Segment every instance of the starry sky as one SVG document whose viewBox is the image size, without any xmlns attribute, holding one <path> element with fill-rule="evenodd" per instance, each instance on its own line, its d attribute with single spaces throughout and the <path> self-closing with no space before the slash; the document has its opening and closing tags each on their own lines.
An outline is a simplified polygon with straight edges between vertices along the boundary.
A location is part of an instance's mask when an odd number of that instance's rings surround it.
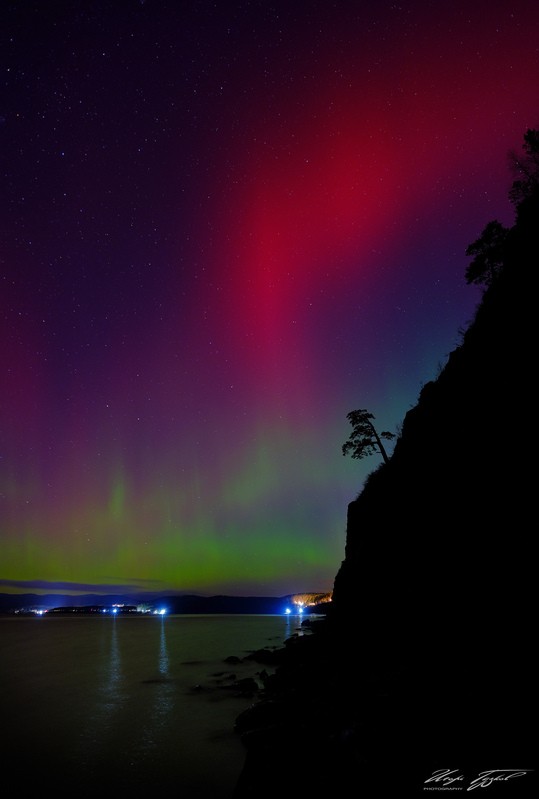
<svg viewBox="0 0 539 799">
<path fill-rule="evenodd" d="M 395 432 L 426 382 L 436 377 L 480 301 L 480 288 L 465 285 L 466 249 L 492 218 L 511 225 L 509 151 L 520 150 L 526 129 L 539 126 L 539 5 L 536 0 L 284 1 L 243 0 L 228 2 L 142 0 L 41 2 L 3 2 L 0 17 L 2 184 L 0 295 L 0 592 L 175 591 L 206 594 L 273 595 L 330 589 L 344 554 L 346 509 L 381 458 L 345 459 L 340 448 L 352 430 L 345 415 L 355 408 L 369 408 L 379 429 Z"/>
</svg>

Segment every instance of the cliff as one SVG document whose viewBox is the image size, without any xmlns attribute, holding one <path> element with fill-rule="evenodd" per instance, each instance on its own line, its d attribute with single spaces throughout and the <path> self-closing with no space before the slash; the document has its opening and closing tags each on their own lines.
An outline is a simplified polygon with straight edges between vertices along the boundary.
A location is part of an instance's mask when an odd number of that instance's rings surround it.
<svg viewBox="0 0 539 799">
<path fill-rule="evenodd" d="M 519 204 L 499 272 L 486 290 L 472 322 L 436 380 L 424 386 L 416 406 L 407 413 L 392 458 L 371 474 L 359 496 L 348 507 L 345 557 L 335 579 L 331 614 L 312 634 L 289 642 L 276 675 L 268 681 L 262 701 L 237 721 L 248 755 L 235 798 L 273 796 L 281 788 L 313 795 L 424 796 L 425 781 L 437 769 L 461 769 L 462 780 L 454 784 L 466 788 L 473 775 L 487 769 L 534 768 L 537 753 L 531 731 L 536 720 L 534 590 L 537 570 L 533 554 L 535 520 L 533 424 L 536 301 L 530 278 L 539 262 L 539 201 L 536 193 Z M 532 796 L 531 774 L 511 780 L 503 796 Z M 284 779 L 274 760 L 294 756 L 298 768 Z"/>
</svg>

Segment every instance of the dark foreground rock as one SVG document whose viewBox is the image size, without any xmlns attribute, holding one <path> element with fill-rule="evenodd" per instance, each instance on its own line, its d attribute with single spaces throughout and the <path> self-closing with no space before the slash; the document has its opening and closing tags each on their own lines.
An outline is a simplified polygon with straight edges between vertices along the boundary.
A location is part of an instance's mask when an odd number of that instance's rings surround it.
<svg viewBox="0 0 539 799">
<path fill-rule="evenodd" d="M 488 769 L 529 769 L 537 766 L 536 740 L 533 731 L 536 719 L 534 656 L 531 638 L 527 653 L 522 646 L 515 650 L 514 668 L 494 650 L 490 657 L 472 658 L 460 648 L 423 646 L 412 659 L 409 650 L 399 651 L 383 647 L 377 652 L 363 646 L 359 631 L 324 622 L 319 630 L 284 650 L 282 663 L 266 682 L 257 702 L 238 717 L 235 728 L 247 752 L 244 766 L 233 799 L 268 799 L 280 794 L 289 795 L 348 797 L 425 796 L 426 781 L 438 768 L 460 769 L 466 781 Z M 534 795 L 537 787 L 536 774 L 512 782 L 506 794 L 491 793 L 497 797 L 525 797 Z"/>
</svg>

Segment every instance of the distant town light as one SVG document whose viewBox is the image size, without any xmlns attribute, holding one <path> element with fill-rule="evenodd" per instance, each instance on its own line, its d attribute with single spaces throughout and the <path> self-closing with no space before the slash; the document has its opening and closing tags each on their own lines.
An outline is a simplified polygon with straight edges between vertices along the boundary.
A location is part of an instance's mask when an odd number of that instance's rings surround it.
<svg viewBox="0 0 539 799">
<path fill-rule="evenodd" d="M 286 615 L 291 614 L 291 609 L 287 607 L 285 611 Z"/>
</svg>

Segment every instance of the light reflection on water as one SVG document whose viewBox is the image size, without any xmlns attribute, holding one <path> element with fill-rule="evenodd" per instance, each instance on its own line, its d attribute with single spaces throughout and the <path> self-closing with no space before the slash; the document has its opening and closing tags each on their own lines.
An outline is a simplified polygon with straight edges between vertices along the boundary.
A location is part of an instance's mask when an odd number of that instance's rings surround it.
<svg viewBox="0 0 539 799">
<path fill-rule="evenodd" d="M 122 700 L 121 685 L 121 657 L 118 643 L 117 620 L 115 616 L 112 618 L 111 633 L 110 654 L 108 660 L 105 660 L 106 667 L 102 690 L 103 692 L 103 709 L 107 715 L 112 714 L 116 706 L 120 704 Z"/>
<path fill-rule="evenodd" d="M 106 627 L 101 630 L 100 642 L 101 656 L 97 663 L 97 682 L 95 692 L 95 701 L 92 705 L 84 725 L 80 731 L 80 746 L 79 763 L 90 763 L 101 749 L 111 744 L 117 717 L 121 714 L 127 700 L 127 694 L 123 686 L 122 661 L 118 638 L 117 617 L 113 616 L 105 620 Z"/>
<path fill-rule="evenodd" d="M 169 659 L 166 636 L 167 624 L 162 616 L 159 622 L 160 628 L 158 662 L 158 670 L 159 676 L 152 687 L 153 703 L 142 733 L 143 751 L 147 751 L 159 744 L 159 733 L 167 727 L 168 718 L 174 709 L 174 687 L 169 674 Z"/>
<path fill-rule="evenodd" d="M 145 796 L 158 785 L 163 789 L 168 784 L 189 799 L 228 799 L 243 763 L 244 749 L 232 730 L 235 718 L 253 700 L 235 697 L 229 692 L 193 691 L 193 686 L 217 683 L 216 675 L 230 668 L 223 662 L 228 655 L 242 656 L 256 648 L 279 645 L 298 630 L 298 619 L 278 616 L 185 616 L 128 618 L 107 616 L 103 618 L 0 619 L 2 654 L 0 661 L 0 711 L 6 720 L 1 741 L 4 762 L 16 772 L 19 784 L 30 796 L 32 778 L 41 789 L 49 783 L 58 798 L 76 793 L 78 797 L 94 796 L 106 785 L 134 798 Z M 238 678 L 255 674 L 261 667 L 248 661 L 233 666 Z M 30 751 L 32 768 L 27 767 Z"/>
</svg>

